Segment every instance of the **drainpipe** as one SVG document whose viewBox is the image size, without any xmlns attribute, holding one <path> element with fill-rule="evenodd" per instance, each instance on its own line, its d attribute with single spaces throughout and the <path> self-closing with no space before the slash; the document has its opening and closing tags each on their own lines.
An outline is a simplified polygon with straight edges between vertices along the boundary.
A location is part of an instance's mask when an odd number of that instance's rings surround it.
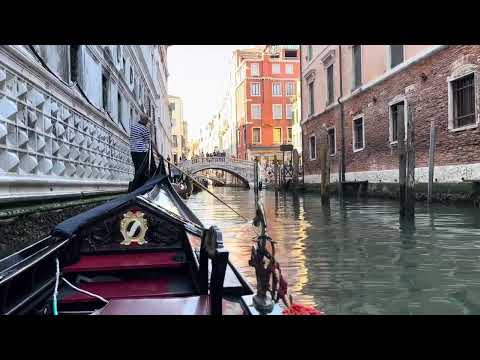
<svg viewBox="0 0 480 360">
<path fill-rule="evenodd" d="M 302 124 L 303 116 L 303 103 L 304 103 L 302 95 L 303 88 L 302 84 L 303 78 L 302 61 L 303 63 L 302 54 L 302 47 L 300 44 L 299 49 L 299 54 L 300 62 L 299 66 L 300 78 L 300 92 L 299 96 L 300 101 L 299 114 L 298 118 L 300 129 L 301 138 L 302 150 L 302 183 L 304 184 L 305 162 L 305 150 L 303 136 L 303 128 Z M 298 100 L 298 95 L 297 97 L 297 102 Z"/>
<path fill-rule="evenodd" d="M 341 45 L 338 45 L 339 51 L 339 69 L 340 91 L 340 95 L 337 100 L 340 105 L 340 116 L 341 146 L 341 154 L 339 164 L 339 180 L 340 186 L 339 188 L 340 194 L 343 194 L 343 188 L 342 183 L 345 182 L 345 148 L 344 125 L 344 104 L 340 100 L 343 95 L 343 89 L 342 58 Z"/>
</svg>

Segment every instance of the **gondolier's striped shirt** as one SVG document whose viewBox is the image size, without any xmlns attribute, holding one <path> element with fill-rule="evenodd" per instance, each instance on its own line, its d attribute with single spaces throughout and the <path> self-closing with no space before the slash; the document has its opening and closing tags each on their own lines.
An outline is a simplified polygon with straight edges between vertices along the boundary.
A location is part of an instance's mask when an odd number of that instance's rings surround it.
<svg viewBox="0 0 480 360">
<path fill-rule="evenodd" d="M 131 152 L 147 152 L 149 147 L 150 137 L 150 133 L 149 129 L 145 126 L 141 124 L 137 123 L 133 123 L 131 126 L 130 143 L 130 148 Z"/>
</svg>

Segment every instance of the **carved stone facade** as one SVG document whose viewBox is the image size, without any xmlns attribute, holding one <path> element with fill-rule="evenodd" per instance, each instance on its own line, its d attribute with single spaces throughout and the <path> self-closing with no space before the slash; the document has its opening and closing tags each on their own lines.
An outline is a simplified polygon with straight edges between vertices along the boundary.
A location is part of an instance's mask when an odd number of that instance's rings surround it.
<svg viewBox="0 0 480 360">
<path fill-rule="evenodd" d="M 73 46 L 61 45 L 23 46 L 0 46 L 0 201 L 15 201 L 23 198 L 76 195 L 126 190 L 133 173 L 129 144 L 130 123 L 137 120 L 141 112 L 145 112 L 154 119 L 152 129 L 154 146 L 164 155 L 168 155 L 170 148 L 169 132 L 171 128 L 166 87 L 166 63 L 160 64 L 160 58 L 166 59 L 166 47 L 162 46 L 88 45 Z"/>
</svg>

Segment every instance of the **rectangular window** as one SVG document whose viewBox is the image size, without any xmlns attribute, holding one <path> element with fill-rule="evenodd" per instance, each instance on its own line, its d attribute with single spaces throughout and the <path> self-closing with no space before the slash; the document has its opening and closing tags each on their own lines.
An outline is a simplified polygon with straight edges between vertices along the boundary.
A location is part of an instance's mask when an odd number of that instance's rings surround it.
<svg viewBox="0 0 480 360">
<path fill-rule="evenodd" d="M 394 142 L 398 140 L 398 125 L 401 120 L 405 123 L 404 112 L 404 103 L 403 101 L 398 103 L 391 106 L 390 109 L 390 114 L 391 118 L 390 125 L 390 142 Z M 405 137 L 406 135 L 406 125 L 405 127 Z"/>
<path fill-rule="evenodd" d="M 353 120 L 353 148 L 355 152 L 364 148 L 364 135 L 363 118 L 358 118 Z"/>
<path fill-rule="evenodd" d="M 121 45 L 117 45 L 117 51 L 116 49 L 117 57 L 117 62 L 120 63 L 121 59 Z"/>
<path fill-rule="evenodd" d="M 119 122 L 122 122 L 122 98 L 120 92 L 118 92 L 117 97 L 117 117 Z"/>
<path fill-rule="evenodd" d="M 107 112 L 109 109 L 109 86 L 110 88 L 108 74 L 104 73 L 102 75 L 102 106 Z"/>
<path fill-rule="evenodd" d="M 256 120 L 260 120 L 261 118 L 261 104 L 251 104 L 251 115 L 252 119 Z"/>
<path fill-rule="evenodd" d="M 286 119 L 293 119 L 293 108 L 292 104 L 286 104 Z"/>
<path fill-rule="evenodd" d="M 250 87 L 251 91 L 251 96 L 260 96 L 260 83 L 251 83 Z"/>
<path fill-rule="evenodd" d="M 310 61 L 312 60 L 313 56 L 313 47 L 312 45 L 308 45 L 307 52 L 307 60 Z"/>
<path fill-rule="evenodd" d="M 133 84 L 134 82 L 133 71 L 132 66 L 130 66 L 130 84 Z"/>
<path fill-rule="evenodd" d="M 273 131 L 274 131 L 273 136 L 273 143 L 276 144 L 281 144 L 282 140 L 282 129 L 280 128 L 274 128 Z"/>
<path fill-rule="evenodd" d="M 285 58 L 297 58 L 297 50 L 285 50 L 284 55 Z"/>
<path fill-rule="evenodd" d="M 451 82 L 453 101 L 453 123 L 455 128 L 471 125 L 475 123 L 475 100 L 474 73 L 468 75 Z"/>
<path fill-rule="evenodd" d="M 285 73 L 288 74 L 293 74 L 294 70 L 293 64 L 292 63 L 289 63 L 285 64 Z"/>
<path fill-rule="evenodd" d="M 126 76 L 126 62 L 125 58 L 123 58 L 123 62 L 122 69 L 124 77 Z"/>
<path fill-rule="evenodd" d="M 261 75 L 259 73 L 259 63 L 251 63 L 251 76 L 257 76 Z"/>
<path fill-rule="evenodd" d="M 134 108 L 130 108 L 130 123 L 133 123 L 134 122 L 133 109 Z"/>
<path fill-rule="evenodd" d="M 390 45 L 390 68 L 393 68 L 400 64 L 404 61 L 404 46 L 402 45 Z"/>
<path fill-rule="evenodd" d="M 335 132 L 335 128 L 330 128 L 332 129 L 328 129 L 328 137 L 329 153 L 330 155 L 334 155 L 336 153 L 336 149 Z"/>
<path fill-rule="evenodd" d="M 291 143 L 292 141 L 292 129 L 290 126 L 287 130 L 287 139 L 288 143 Z"/>
<path fill-rule="evenodd" d="M 309 143 L 310 156 L 310 160 L 315 160 L 316 158 L 316 139 L 314 135 L 312 136 L 310 136 Z"/>
<path fill-rule="evenodd" d="M 282 104 L 274 104 L 272 105 L 273 119 L 279 120 L 277 119 L 282 119 Z"/>
<path fill-rule="evenodd" d="M 280 63 L 273 63 L 272 66 L 272 74 L 280 74 L 281 70 L 280 72 Z"/>
<path fill-rule="evenodd" d="M 331 66 L 328 66 L 326 71 L 327 73 L 327 105 L 332 104 L 334 100 L 334 87 L 333 68 L 333 64 L 329 65 Z"/>
<path fill-rule="evenodd" d="M 172 137 L 172 145 L 175 147 L 177 147 L 177 137 L 178 136 L 174 135 Z"/>
<path fill-rule="evenodd" d="M 260 128 L 253 128 L 253 143 L 256 144 L 260 143 L 261 142 L 260 133 Z"/>
<path fill-rule="evenodd" d="M 295 95 L 295 83 L 293 82 L 286 82 L 286 94 L 287 96 L 291 96 Z"/>
<path fill-rule="evenodd" d="M 356 45 L 352 47 L 353 73 L 353 89 L 355 89 L 362 85 L 362 71 L 361 50 L 361 45 Z"/>
<path fill-rule="evenodd" d="M 79 81 L 80 79 L 80 70 L 79 72 L 80 66 L 80 45 L 70 45 L 70 78 L 72 82 Z"/>
<path fill-rule="evenodd" d="M 309 86 L 309 115 L 313 115 L 314 113 L 314 81 L 310 82 L 308 86 Z"/>
<path fill-rule="evenodd" d="M 273 82 L 272 85 L 272 96 L 281 96 L 281 83 L 279 82 Z"/>
</svg>

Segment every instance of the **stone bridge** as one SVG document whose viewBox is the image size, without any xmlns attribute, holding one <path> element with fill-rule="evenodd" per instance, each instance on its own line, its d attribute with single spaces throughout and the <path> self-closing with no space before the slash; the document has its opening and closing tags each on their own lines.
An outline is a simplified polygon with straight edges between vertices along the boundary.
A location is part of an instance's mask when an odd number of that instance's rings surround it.
<svg viewBox="0 0 480 360">
<path fill-rule="evenodd" d="M 249 187 L 253 188 L 254 182 L 254 172 L 255 162 L 253 161 L 243 160 L 226 157 L 206 157 L 190 160 L 185 160 L 178 166 L 184 171 L 190 174 L 194 174 L 206 169 L 222 170 L 236 176 L 241 180 Z"/>
</svg>

